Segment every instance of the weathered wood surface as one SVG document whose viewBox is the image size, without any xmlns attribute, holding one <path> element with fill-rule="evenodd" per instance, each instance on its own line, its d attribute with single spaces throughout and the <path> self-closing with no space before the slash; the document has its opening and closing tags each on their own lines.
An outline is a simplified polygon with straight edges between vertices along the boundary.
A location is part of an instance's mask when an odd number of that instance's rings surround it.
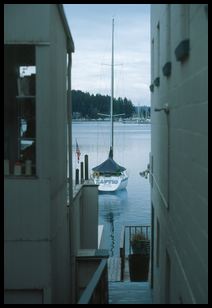
<svg viewBox="0 0 212 308">
<path fill-rule="evenodd" d="M 119 257 L 109 257 L 108 260 L 108 278 L 109 282 L 114 282 L 121 281 L 121 258 Z"/>
<path fill-rule="evenodd" d="M 129 282 L 109 282 L 109 304 L 151 304 L 153 303 L 152 298 L 152 293 L 148 282 L 133 282 L 127 281 Z"/>
</svg>

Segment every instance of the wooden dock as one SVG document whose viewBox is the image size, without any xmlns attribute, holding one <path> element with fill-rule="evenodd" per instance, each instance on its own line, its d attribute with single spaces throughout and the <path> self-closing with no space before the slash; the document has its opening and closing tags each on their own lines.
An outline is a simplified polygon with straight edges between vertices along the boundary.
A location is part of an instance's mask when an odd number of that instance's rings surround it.
<svg viewBox="0 0 212 308">
<path fill-rule="evenodd" d="M 125 235 L 126 227 L 129 232 L 129 234 L 133 234 L 133 229 L 135 233 L 139 228 L 142 229 L 142 227 L 147 235 L 148 235 L 149 226 L 128 226 L 124 226 L 121 233 L 120 248 L 120 254 L 121 258 L 119 257 L 110 257 L 108 260 L 108 269 L 109 291 L 109 304 L 153 304 L 152 291 L 150 287 L 150 271 L 149 273 L 149 277 L 148 281 L 144 282 L 133 282 L 130 280 L 129 265 L 128 254 L 126 254 L 126 237 Z M 121 274 L 121 259 L 122 261 L 122 277 Z"/>
<path fill-rule="evenodd" d="M 125 260 L 125 271 L 124 280 L 125 281 L 121 282 L 121 259 L 118 257 L 110 257 L 108 260 L 108 269 L 109 291 L 109 304 L 153 304 L 152 297 L 152 292 L 149 285 L 149 282 L 131 282 L 129 277 L 129 273 L 128 260 Z"/>
<path fill-rule="evenodd" d="M 109 282 L 117 282 L 121 281 L 121 258 L 119 257 L 109 257 L 108 260 L 108 278 Z"/>
<path fill-rule="evenodd" d="M 132 282 L 128 281 L 126 282 L 109 282 L 109 304 L 153 304 L 152 296 L 152 292 L 149 286 L 149 282 Z"/>
</svg>

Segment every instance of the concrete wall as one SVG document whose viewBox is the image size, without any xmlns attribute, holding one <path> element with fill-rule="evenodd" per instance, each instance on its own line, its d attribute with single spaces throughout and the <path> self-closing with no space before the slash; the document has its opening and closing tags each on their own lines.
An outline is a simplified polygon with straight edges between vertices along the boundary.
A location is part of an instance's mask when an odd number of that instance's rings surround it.
<svg viewBox="0 0 212 308">
<path fill-rule="evenodd" d="M 160 26 L 160 47 L 159 68 L 160 86 L 153 89 L 151 103 L 152 131 L 151 158 L 152 162 L 153 182 L 151 191 L 152 205 L 154 209 L 154 256 L 153 260 L 154 266 L 153 271 L 154 303 L 207 303 L 208 299 L 208 206 L 208 92 L 208 20 L 204 4 L 182 4 L 160 5 L 152 4 L 151 9 L 151 38 L 154 42 L 154 52 L 152 56 L 152 83 L 157 76 L 158 22 Z M 175 55 L 175 48 L 185 38 L 190 39 L 190 50 L 188 58 L 182 62 L 177 61 Z M 164 77 L 162 70 L 163 66 L 167 61 L 171 61 L 172 69 L 170 77 Z M 167 13 L 170 9 L 170 41 L 168 45 L 166 39 L 167 31 Z M 166 103 L 169 109 L 168 114 L 163 111 L 156 112 L 154 108 L 163 108 Z M 182 12 L 187 11 L 187 18 L 182 18 Z M 157 223 L 160 230 L 158 235 Z"/>
</svg>

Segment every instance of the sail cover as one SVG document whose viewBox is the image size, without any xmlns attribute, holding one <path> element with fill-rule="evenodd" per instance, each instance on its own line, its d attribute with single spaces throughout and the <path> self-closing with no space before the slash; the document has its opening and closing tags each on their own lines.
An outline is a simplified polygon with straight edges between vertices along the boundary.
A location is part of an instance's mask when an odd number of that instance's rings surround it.
<svg viewBox="0 0 212 308">
<path fill-rule="evenodd" d="M 125 169 L 125 168 L 119 165 L 110 157 L 101 164 L 93 168 L 92 170 L 96 172 L 105 173 L 112 173 L 121 172 L 127 169 Z"/>
</svg>

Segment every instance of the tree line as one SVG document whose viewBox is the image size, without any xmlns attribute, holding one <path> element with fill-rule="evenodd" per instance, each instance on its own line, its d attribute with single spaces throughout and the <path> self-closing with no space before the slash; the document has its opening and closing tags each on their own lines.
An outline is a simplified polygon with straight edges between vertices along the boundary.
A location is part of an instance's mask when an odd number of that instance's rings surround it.
<svg viewBox="0 0 212 308">
<path fill-rule="evenodd" d="M 110 114 L 110 101 L 111 97 L 108 95 L 104 95 L 98 94 L 94 95 L 87 92 L 83 92 L 79 90 L 72 90 L 72 111 L 73 115 L 77 115 L 78 117 L 85 118 L 89 118 L 96 119 L 100 117 L 99 113 Z M 135 108 L 131 101 L 126 98 L 119 98 L 118 99 L 114 98 L 113 111 L 114 114 L 125 114 L 121 117 L 126 118 L 132 117 L 135 112 Z"/>
</svg>

